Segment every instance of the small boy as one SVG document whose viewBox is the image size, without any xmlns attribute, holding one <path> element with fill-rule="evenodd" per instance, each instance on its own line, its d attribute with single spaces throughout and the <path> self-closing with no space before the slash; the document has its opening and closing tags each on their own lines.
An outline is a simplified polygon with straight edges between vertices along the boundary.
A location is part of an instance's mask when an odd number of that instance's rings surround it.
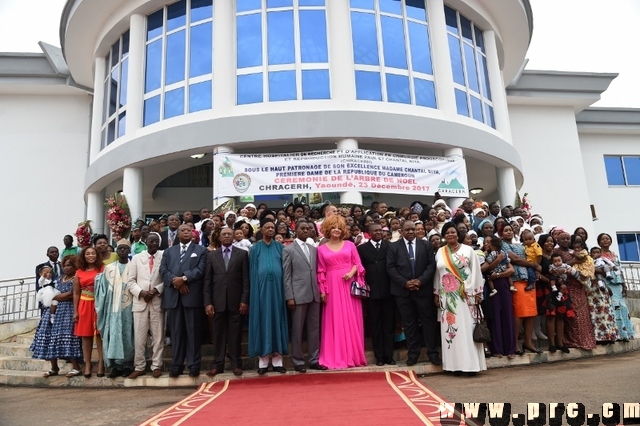
<svg viewBox="0 0 640 426">
<path fill-rule="evenodd" d="M 618 269 L 616 265 L 610 260 L 606 258 L 601 256 L 601 251 L 599 247 L 593 247 L 590 252 L 590 254 L 594 261 L 595 268 L 602 269 L 604 272 L 604 274 L 598 273 L 595 274 L 598 284 L 600 291 L 607 291 L 606 280 L 613 280 L 613 275 L 611 271 L 617 271 Z"/>
<path fill-rule="evenodd" d="M 539 244 L 535 241 L 535 237 L 532 231 L 527 229 L 522 232 L 521 237 L 523 243 L 525 247 L 525 252 L 527 261 L 538 266 L 538 268 L 527 267 L 528 280 L 528 284 L 525 290 L 528 291 L 535 289 L 536 275 L 536 269 L 540 268 L 541 271 L 540 263 L 542 256 L 542 249 Z"/>
<path fill-rule="evenodd" d="M 246 251 L 249 252 L 251 248 L 251 242 L 247 239 L 245 238 L 244 231 L 240 228 L 234 230 L 234 240 L 232 244 L 234 246 L 238 248 Z"/>
<path fill-rule="evenodd" d="M 579 279 L 579 272 L 567 264 L 563 262 L 561 254 L 554 253 L 551 257 L 551 261 L 552 263 L 549 268 L 549 275 L 550 273 L 549 281 L 551 288 L 551 292 L 557 292 L 556 298 L 559 302 L 562 298 L 562 293 L 566 291 L 565 283 L 567 279 L 568 274 L 577 279 Z M 558 285 L 561 287 L 562 291 L 558 291 Z"/>
<path fill-rule="evenodd" d="M 510 260 L 507 254 L 502 251 L 502 239 L 495 237 L 490 239 L 490 246 L 492 251 L 488 254 L 485 261 L 490 264 L 497 258 L 500 253 L 504 253 L 505 257 L 493 270 L 489 272 L 489 277 L 494 273 L 498 273 L 505 272 L 508 268 Z M 497 294 L 493 281 L 488 277 L 487 282 L 490 289 L 490 292 L 489 296 L 491 297 Z M 514 285 L 511 277 L 507 277 L 509 284 L 509 288 L 511 292 L 516 292 L 517 290 Z"/>
</svg>

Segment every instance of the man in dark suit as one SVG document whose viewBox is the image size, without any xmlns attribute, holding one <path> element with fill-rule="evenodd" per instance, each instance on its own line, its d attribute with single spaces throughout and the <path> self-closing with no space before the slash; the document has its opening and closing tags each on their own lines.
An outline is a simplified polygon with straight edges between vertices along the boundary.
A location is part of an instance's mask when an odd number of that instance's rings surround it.
<svg viewBox="0 0 640 426">
<path fill-rule="evenodd" d="M 402 318 L 408 349 L 408 356 L 407 365 L 411 366 L 417 363 L 421 350 L 420 337 L 418 331 L 418 322 L 422 327 L 423 333 L 429 359 L 435 365 L 440 365 L 441 361 L 437 350 L 438 336 L 438 326 L 436 318 L 437 310 L 434 300 L 433 289 L 433 278 L 436 266 L 433 248 L 429 242 L 415 238 L 415 224 L 410 221 L 404 221 L 402 229 L 403 238 L 390 245 L 387 255 L 387 267 L 391 282 L 391 293 L 394 297 Z"/>
<path fill-rule="evenodd" d="M 368 309 L 374 353 L 376 360 L 376 365 L 381 366 L 385 364 L 394 365 L 393 352 L 395 316 L 395 302 L 390 290 L 390 280 L 387 270 L 386 260 L 390 243 L 382 239 L 383 234 L 381 225 L 372 222 L 368 227 L 368 232 L 371 237 L 369 242 L 358 246 L 358 252 L 365 271 L 365 279 L 370 288 L 370 296 L 366 303 Z"/>
<path fill-rule="evenodd" d="M 180 218 L 176 215 L 170 215 L 167 222 L 168 226 L 166 230 L 160 232 L 161 242 L 159 250 L 165 250 L 171 246 L 179 244 L 178 231 L 180 224 Z"/>
<path fill-rule="evenodd" d="M 483 219 L 478 217 L 473 214 L 474 206 L 474 200 L 470 198 L 466 198 L 463 202 L 461 206 L 465 216 L 466 216 L 470 223 L 470 230 L 476 231 L 480 236 L 480 231 L 478 227 L 480 223 Z"/>
<path fill-rule="evenodd" d="M 180 244 L 171 247 L 164 251 L 160 271 L 164 285 L 164 292 L 161 305 L 168 313 L 168 321 L 171 334 L 173 356 L 170 377 L 178 377 L 183 371 L 183 363 L 186 361 L 190 377 L 198 377 L 200 373 L 201 361 L 201 325 L 203 321 L 203 285 L 207 255 L 206 249 L 191 242 L 191 228 L 186 225 L 181 225 L 178 229 L 178 236 Z"/>
<path fill-rule="evenodd" d="M 214 359 L 212 368 L 206 375 L 213 376 L 224 372 L 225 354 L 229 355 L 234 375 L 238 376 L 242 375 L 241 347 L 242 325 L 242 316 L 247 313 L 249 297 L 249 261 L 247 251 L 232 246 L 234 236 L 232 228 L 223 228 L 220 233 L 221 248 L 208 253 L 204 287 L 204 301 L 206 314 L 213 319 L 214 349 Z"/>
<path fill-rule="evenodd" d="M 62 276 L 62 268 L 58 260 L 59 256 L 59 250 L 56 246 L 52 246 L 47 249 L 46 254 L 49 260 L 37 265 L 35 269 L 35 279 L 36 293 L 40 288 L 38 281 L 40 277 L 40 270 L 44 267 L 48 267 L 52 268 L 52 274 L 51 278 L 54 280 Z"/>
</svg>

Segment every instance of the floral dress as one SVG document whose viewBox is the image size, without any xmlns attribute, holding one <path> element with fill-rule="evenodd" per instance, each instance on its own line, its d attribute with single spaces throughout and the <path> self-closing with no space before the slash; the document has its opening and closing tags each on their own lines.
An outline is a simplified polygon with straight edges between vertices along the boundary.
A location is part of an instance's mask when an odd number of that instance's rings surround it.
<svg viewBox="0 0 640 426">
<path fill-rule="evenodd" d="M 454 253 L 446 245 L 439 249 L 436 255 L 436 261 L 437 267 L 434 282 L 434 293 L 439 295 L 440 301 L 438 319 L 441 325 L 442 353 L 443 367 L 444 371 L 458 371 L 475 372 L 485 370 L 486 366 L 484 355 L 483 345 L 473 341 L 473 330 L 477 321 L 479 306 L 475 304 L 475 295 L 482 294 L 484 285 L 479 259 L 471 247 L 463 245 Z"/>
<path fill-rule="evenodd" d="M 606 252 L 602 251 L 602 256 L 612 261 L 618 269 L 617 271 L 611 271 L 612 279 L 607 279 L 606 283 L 608 287 L 612 292 L 611 301 L 611 305 L 613 308 L 619 335 L 618 336 L 618 340 L 628 340 L 634 338 L 634 329 L 630 319 L 630 314 L 625 299 L 622 294 L 624 281 L 618 256 L 613 252 Z"/>
</svg>

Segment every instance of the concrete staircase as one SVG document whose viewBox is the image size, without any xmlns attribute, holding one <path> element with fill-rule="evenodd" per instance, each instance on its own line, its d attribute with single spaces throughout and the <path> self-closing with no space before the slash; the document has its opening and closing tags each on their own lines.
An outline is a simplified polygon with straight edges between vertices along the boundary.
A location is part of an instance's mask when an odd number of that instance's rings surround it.
<svg viewBox="0 0 640 426">
<path fill-rule="evenodd" d="M 49 361 L 31 359 L 29 348 L 34 335 L 34 330 L 16 335 L 0 343 L 0 385 L 52 387 L 193 387 L 201 383 L 223 380 L 257 377 L 257 358 L 247 358 L 246 353 L 246 340 L 243 344 L 243 360 L 244 374 L 239 377 L 234 376 L 227 365 L 224 373 L 212 379 L 204 374 L 210 367 L 213 360 L 213 347 L 209 343 L 202 346 L 202 372 L 198 378 L 192 378 L 184 374 L 177 378 L 169 378 L 168 371 L 171 361 L 171 347 L 165 347 L 163 355 L 165 373 L 157 379 L 148 374 L 133 380 L 122 378 L 110 379 L 106 377 L 98 378 L 95 373 L 97 369 L 96 363 L 97 355 L 94 347 L 93 360 L 94 358 L 93 376 L 87 379 L 82 376 L 67 378 L 63 376 L 73 367 L 63 360 L 57 360 L 60 371 L 58 376 L 44 378 L 42 374 L 50 369 Z M 561 361 L 627 352 L 640 349 L 640 338 L 627 342 L 618 342 L 612 345 L 598 347 L 592 351 L 572 349 L 570 354 L 565 354 L 559 351 L 553 354 L 546 351 L 541 354 L 528 353 L 512 360 L 494 357 L 487 359 L 487 368 L 499 368 Z M 369 366 L 339 370 L 345 372 L 407 371 L 411 370 L 420 375 L 440 373 L 442 369 L 429 363 L 424 350 L 418 364 L 410 367 L 406 365 L 407 349 L 397 349 L 393 355 L 398 365 L 392 366 L 386 365 L 381 367 L 375 366 L 375 359 L 372 351 L 367 350 L 366 355 Z M 294 371 L 290 356 L 285 356 L 285 367 L 288 375 L 301 374 Z M 633 318 L 636 335 L 640 336 L 640 320 Z M 307 374 L 330 374 L 336 371 L 322 372 L 307 370 Z M 542 349 L 546 349 L 546 341 L 540 340 L 537 345 Z M 366 347 L 370 349 L 370 343 L 367 338 Z M 270 371 L 267 375 L 281 375 Z"/>
</svg>

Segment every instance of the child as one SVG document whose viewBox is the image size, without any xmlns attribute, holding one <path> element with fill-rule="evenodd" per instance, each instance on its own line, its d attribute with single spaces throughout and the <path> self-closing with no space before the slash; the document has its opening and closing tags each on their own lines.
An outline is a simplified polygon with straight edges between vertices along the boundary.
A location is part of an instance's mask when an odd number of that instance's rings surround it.
<svg viewBox="0 0 640 426">
<path fill-rule="evenodd" d="M 528 262 L 538 265 L 540 265 L 542 254 L 542 249 L 539 244 L 535 241 L 535 237 L 532 231 L 527 229 L 523 231 L 521 236 L 525 249 L 526 258 Z M 528 291 L 535 289 L 536 275 L 536 270 L 533 268 L 527 267 L 528 279 L 528 284 L 525 290 Z"/>
<path fill-rule="evenodd" d="M 494 273 L 498 273 L 506 271 L 510 262 L 510 260 L 507 255 L 507 254 L 502 251 L 502 240 L 499 238 L 491 238 L 490 242 L 490 246 L 492 251 L 488 254 L 486 258 L 486 262 L 490 264 L 497 258 L 500 253 L 505 253 L 505 258 L 491 271 L 489 271 L 489 277 Z M 487 282 L 490 289 L 490 292 L 489 296 L 491 297 L 497 294 L 493 281 L 488 277 Z M 507 277 L 509 283 L 509 287 L 510 291 L 514 292 L 518 291 L 517 290 L 514 285 L 511 277 Z"/>
<path fill-rule="evenodd" d="M 52 278 L 52 268 L 47 266 L 41 268 L 38 283 L 41 287 L 36 296 L 36 301 L 42 303 L 43 306 L 50 308 L 50 321 L 53 325 L 58 302 L 53 298 L 60 293 L 55 287 Z"/>
<path fill-rule="evenodd" d="M 275 238 L 276 241 L 282 244 L 284 244 L 284 237 L 281 235 L 280 234 L 276 234 L 274 238 Z"/>
<path fill-rule="evenodd" d="M 247 239 L 245 237 L 245 233 L 243 229 L 239 228 L 238 228 L 234 230 L 234 241 L 232 245 L 238 248 L 246 251 L 249 252 L 251 248 L 251 242 Z"/>
<path fill-rule="evenodd" d="M 562 298 L 562 294 L 569 291 L 566 288 L 565 282 L 567 279 L 567 273 L 577 279 L 580 274 L 575 269 L 563 262 L 562 258 L 560 254 L 554 254 L 550 257 L 552 263 L 549 268 L 549 275 L 550 273 L 549 281 L 552 293 L 557 292 L 556 299 L 559 302 Z M 560 286 L 562 291 L 558 291 L 558 285 Z"/>
<path fill-rule="evenodd" d="M 581 261 L 581 262 L 575 264 L 574 268 L 579 274 L 578 279 L 585 287 L 589 288 L 593 279 L 595 279 L 595 265 L 593 259 L 589 255 L 582 242 L 580 241 L 576 241 L 573 246 L 573 253 L 575 258 Z"/>
<path fill-rule="evenodd" d="M 604 270 L 604 274 L 598 273 L 595 274 L 598 284 L 600 291 L 606 291 L 607 289 L 605 282 L 607 280 L 613 280 L 613 276 L 611 271 L 617 271 L 618 269 L 616 265 L 610 260 L 606 258 L 601 256 L 601 251 L 599 247 L 593 247 L 591 250 L 591 256 L 594 261 L 594 267 L 600 269 Z"/>
<path fill-rule="evenodd" d="M 394 217 L 389 220 L 389 221 L 391 232 L 391 242 L 394 242 L 399 240 L 403 237 L 402 236 L 400 232 L 401 226 L 400 221 L 398 218 Z"/>
</svg>

